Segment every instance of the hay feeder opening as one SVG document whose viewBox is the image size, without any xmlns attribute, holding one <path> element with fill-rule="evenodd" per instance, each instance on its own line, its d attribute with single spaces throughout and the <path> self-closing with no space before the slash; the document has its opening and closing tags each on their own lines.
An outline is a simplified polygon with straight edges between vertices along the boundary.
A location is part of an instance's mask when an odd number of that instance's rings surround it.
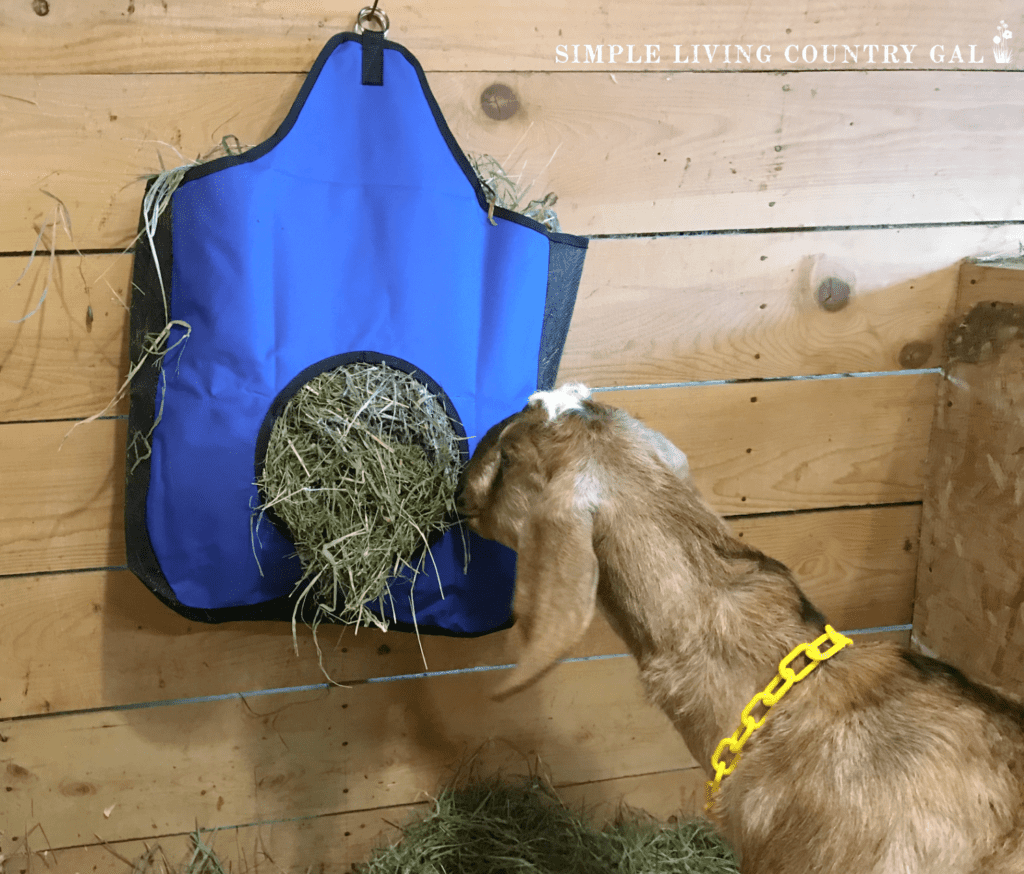
<svg viewBox="0 0 1024 874">
<path fill-rule="evenodd" d="M 455 493 L 465 450 L 464 435 L 439 398 L 417 375 L 383 363 L 348 362 L 314 377 L 298 389 L 272 427 L 263 464 L 256 478 L 262 501 L 256 515 L 266 514 L 288 533 L 304 572 L 294 591 L 296 601 L 293 617 L 301 616 L 315 629 L 322 620 L 387 629 L 389 581 L 404 570 L 416 572 L 429 560 L 429 544 L 455 522 Z M 379 605 L 379 613 L 368 608 L 371 601 Z"/>
</svg>

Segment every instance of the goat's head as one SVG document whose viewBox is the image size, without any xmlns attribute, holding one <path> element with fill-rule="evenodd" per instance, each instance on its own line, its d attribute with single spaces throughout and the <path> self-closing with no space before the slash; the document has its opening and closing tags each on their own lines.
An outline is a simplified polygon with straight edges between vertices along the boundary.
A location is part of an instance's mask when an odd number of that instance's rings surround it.
<svg viewBox="0 0 1024 874">
<path fill-rule="evenodd" d="M 520 689 L 542 676 L 583 637 L 595 611 L 600 566 L 594 547 L 595 516 L 625 483 L 656 469 L 663 475 L 688 477 L 686 456 L 665 438 L 619 410 L 594 402 L 585 386 L 572 384 L 555 391 L 534 393 L 524 409 L 494 426 L 481 440 L 465 472 L 459 494 L 459 509 L 471 529 L 517 551 L 517 576 L 514 609 L 521 652 L 519 665 L 494 695 L 500 699 Z"/>
</svg>

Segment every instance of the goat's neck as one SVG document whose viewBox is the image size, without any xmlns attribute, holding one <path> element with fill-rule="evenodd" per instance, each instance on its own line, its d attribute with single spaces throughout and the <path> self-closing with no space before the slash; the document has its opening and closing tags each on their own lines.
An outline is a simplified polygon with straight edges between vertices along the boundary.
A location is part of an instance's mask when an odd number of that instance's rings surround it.
<svg viewBox="0 0 1024 874">
<path fill-rule="evenodd" d="M 817 637 L 821 619 L 802 595 L 785 568 L 735 540 L 719 520 L 718 543 L 700 539 L 687 543 L 685 548 L 667 550 L 635 540 L 614 551 L 603 565 L 599 596 L 604 612 L 638 661 L 643 682 L 650 697 L 667 713 L 700 765 L 710 772 L 710 757 L 720 740 L 734 731 L 747 701 L 774 677 L 780 659 L 801 642 Z M 654 553 L 665 560 L 651 561 Z"/>
</svg>

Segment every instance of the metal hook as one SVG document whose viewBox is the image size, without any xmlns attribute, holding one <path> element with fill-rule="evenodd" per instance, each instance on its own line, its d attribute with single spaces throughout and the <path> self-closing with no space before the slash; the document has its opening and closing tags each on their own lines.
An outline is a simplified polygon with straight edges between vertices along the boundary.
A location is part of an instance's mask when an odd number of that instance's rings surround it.
<svg viewBox="0 0 1024 874">
<path fill-rule="evenodd" d="M 359 11 L 354 28 L 354 32 L 361 35 L 365 29 L 364 25 L 373 22 L 377 25 L 373 30 L 379 30 L 386 38 L 390 24 L 389 19 L 384 9 L 378 9 L 379 0 L 374 0 L 373 5 L 369 7 L 365 7 Z"/>
</svg>

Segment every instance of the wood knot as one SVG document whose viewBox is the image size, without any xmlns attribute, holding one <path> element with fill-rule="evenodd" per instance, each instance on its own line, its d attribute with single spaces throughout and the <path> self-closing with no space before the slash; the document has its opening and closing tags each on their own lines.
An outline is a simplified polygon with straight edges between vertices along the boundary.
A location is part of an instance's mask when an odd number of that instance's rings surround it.
<svg viewBox="0 0 1024 874">
<path fill-rule="evenodd" d="M 500 83 L 496 83 L 488 87 L 481 93 L 480 102 L 483 112 L 491 119 L 500 121 L 509 119 L 517 113 L 520 107 L 519 101 L 514 91 L 508 86 Z"/>
<path fill-rule="evenodd" d="M 73 797 L 81 797 L 96 794 L 96 787 L 86 782 L 78 781 L 63 781 L 60 785 L 60 790 L 63 795 Z"/>
<path fill-rule="evenodd" d="M 32 776 L 31 772 L 22 766 L 12 762 L 7 765 L 6 770 L 6 776 L 10 779 L 26 779 Z"/>
<path fill-rule="evenodd" d="M 848 305 L 851 293 L 851 287 L 849 283 L 837 277 L 831 276 L 821 280 L 816 290 L 816 299 L 820 307 L 828 312 L 837 312 Z"/>
<path fill-rule="evenodd" d="M 901 350 L 899 354 L 898 359 L 900 366 L 906 369 L 918 369 L 924 367 L 930 358 L 933 350 L 933 344 L 927 341 L 913 341 L 906 344 Z"/>
</svg>

